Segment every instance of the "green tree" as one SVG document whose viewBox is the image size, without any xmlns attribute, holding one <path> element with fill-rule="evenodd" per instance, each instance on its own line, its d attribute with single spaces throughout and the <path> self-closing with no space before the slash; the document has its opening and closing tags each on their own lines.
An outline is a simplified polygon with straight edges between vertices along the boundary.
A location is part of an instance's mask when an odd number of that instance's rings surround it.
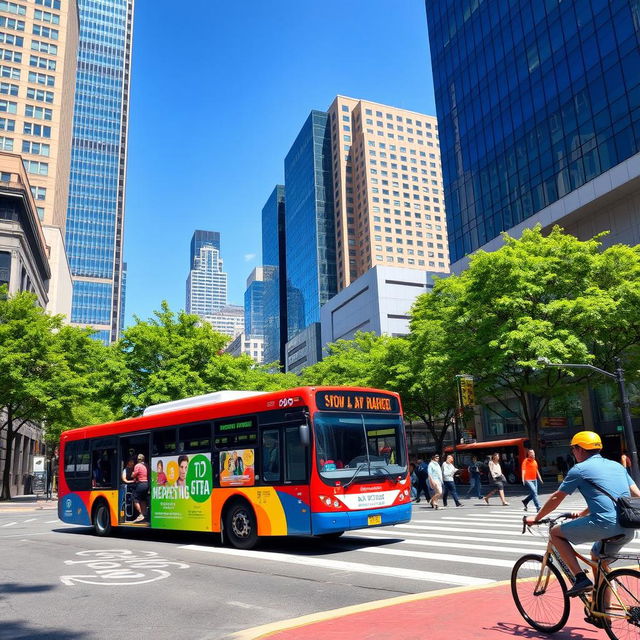
<svg viewBox="0 0 640 640">
<path fill-rule="evenodd" d="M 53 434 L 68 426 L 74 426 L 74 415 L 82 412 L 86 402 L 98 401 L 93 383 L 95 376 L 87 374 L 84 353 L 107 348 L 91 339 L 89 331 L 63 326 L 61 316 L 51 316 L 38 306 L 34 294 L 25 292 L 7 297 L 6 288 L 0 290 L 0 433 L 4 432 L 6 445 L 4 455 L 5 461 L 0 499 L 10 499 L 10 464 L 15 438 L 27 423 L 51 426 Z"/>
<path fill-rule="evenodd" d="M 272 390 L 296 386 L 298 379 L 291 374 L 269 373 L 267 366 L 257 366 L 247 355 L 237 358 L 222 352 L 229 338 L 214 331 L 210 324 L 204 322 L 197 316 L 171 310 L 165 300 L 149 320 L 144 321 L 136 317 L 134 325 L 126 329 L 117 346 L 125 369 L 126 383 L 116 392 L 123 416 L 128 417 L 139 415 L 146 406 L 225 389 L 241 389 Z"/>
<path fill-rule="evenodd" d="M 545 357 L 554 362 L 589 363 L 605 369 L 612 367 L 615 356 L 635 359 L 640 338 L 640 248 L 617 245 L 603 250 L 598 237 L 582 242 L 557 227 L 546 237 L 538 227 L 525 231 L 519 240 L 504 234 L 505 245 L 494 253 L 479 252 L 471 257 L 469 268 L 460 274 L 437 282 L 432 293 L 422 298 L 416 306 L 412 330 L 426 338 L 438 326 L 444 333 L 432 356 L 445 361 L 451 372 L 472 374 L 476 380 L 478 397 L 491 400 L 509 410 L 508 398 L 516 398 L 517 412 L 535 445 L 539 420 L 551 398 L 568 393 L 567 384 L 578 390 L 589 380 L 589 374 L 568 369 L 540 369 L 537 358 Z"/>
</svg>

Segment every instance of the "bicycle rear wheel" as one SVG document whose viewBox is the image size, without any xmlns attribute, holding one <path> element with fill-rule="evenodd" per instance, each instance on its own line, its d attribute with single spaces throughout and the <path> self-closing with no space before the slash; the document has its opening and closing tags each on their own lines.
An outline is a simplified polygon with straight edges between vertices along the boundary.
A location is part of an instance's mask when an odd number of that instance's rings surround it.
<svg viewBox="0 0 640 640">
<path fill-rule="evenodd" d="M 553 633 L 563 628 L 567 621 L 569 615 L 570 607 L 566 584 L 558 569 L 548 562 L 543 571 L 542 567 L 543 557 L 536 554 L 529 554 L 522 557 L 516 562 L 511 575 L 511 589 L 515 604 L 523 618 L 536 630 L 546 633 Z"/>
<path fill-rule="evenodd" d="M 620 568 L 607 574 L 608 583 L 604 580 L 598 590 L 597 599 L 598 611 L 609 614 L 602 618 L 603 626 L 609 637 L 613 640 L 640 640 L 640 572 L 634 569 Z"/>
</svg>

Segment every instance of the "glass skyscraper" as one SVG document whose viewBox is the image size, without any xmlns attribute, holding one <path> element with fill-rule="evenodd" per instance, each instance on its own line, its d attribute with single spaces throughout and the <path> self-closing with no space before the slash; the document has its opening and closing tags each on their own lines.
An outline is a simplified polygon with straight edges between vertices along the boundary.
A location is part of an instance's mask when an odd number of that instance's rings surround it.
<svg viewBox="0 0 640 640">
<path fill-rule="evenodd" d="M 98 330 L 98 337 L 107 343 L 117 339 L 120 327 L 123 252 L 123 235 L 130 72 L 134 0 L 78 0 L 80 29 L 77 66 L 69 197 L 66 228 L 66 246 L 73 280 L 72 323 L 91 326 Z"/>
<path fill-rule="evenodd" d="M 337 293 L 335 233 L 332 177 L 331 136 L 328 113 L 313 110 L 307 119 L 285 159 L 286 210 L 285 217 L 287 280 L 287 298 L 289 329 L 288 334 L 289 340 L 311 324 L 320 322 L 320 307 Z"/>
<path fill-rule="evenodd" d="M 273 191 L 262 209 L 262 252 L 264 285 L 263 300 L 264 344 L 264 362 L 268 363 L 277 362 L 284 364 L 284 350 L 287 339 L 287 328 L 288 324 L 286 290 L 286 251 L 285 228 L 285 187 L 277 184 Z"/>
<path fill-rule="evenodd" d="M 431 52 L 439 126 L 451 260 L 453 264 L 516 225 L 540 222 L 545 226 L 557 222 L 576 235 L 587 237 L 604 229 L 612 229 L 611 241 L 638 242 L 640 207 L 630 200 L 613 215 L 610 192 L 640 175 L 640 3 L 636 0 L 585 0 L 578 2 L 515 0 L 496 2 L 477 0 L 426 0 Z M 586 204 L 599 211 L 587 211 Z"/>
<path fill-rule="evenodd" d="M 192 237 L 191 246 L 190 271 L 186 283 L 186 312 L 203 317 L 208 317 L 220 311 L 227 306 L 227 298 L 228 284 L 227 273 L 223 271 L 223 261 L 220 255 L 220 234 L 216 232 L 210 232 L 197 230 Z M 197 249 L 197 253 L 193 252 Z"/>
<path fill-rule="evenodd" d="M 264 286 L 263 267 L 256 267 L 247 280 L 247 285 L 244 297 L 244 330 L 247 335 L 252 336 L 263 336 L 264 332 Z"/>
</svg>

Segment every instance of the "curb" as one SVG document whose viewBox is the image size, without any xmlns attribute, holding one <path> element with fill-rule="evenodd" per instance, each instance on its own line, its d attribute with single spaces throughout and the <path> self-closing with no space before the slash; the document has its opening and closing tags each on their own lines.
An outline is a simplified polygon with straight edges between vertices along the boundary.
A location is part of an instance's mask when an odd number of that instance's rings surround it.
<svg viewBox="0 0 640 640">
<path fill-rule="evenodd" d="M 309 626 L 315 623 L 336 619 L 359 613 L 378 610 L 406 603 L 437 598 L 459 593 L 484 590 L 510 585 L 511 580 L 503 580 L 484 585 L 455 587 L 401 596 L 324 611 L 262 625 L 243 630 L 227 636 L 227 640 L 258 640 L 272 636 L 278 633 L 302 627 Z"/>
</svg>

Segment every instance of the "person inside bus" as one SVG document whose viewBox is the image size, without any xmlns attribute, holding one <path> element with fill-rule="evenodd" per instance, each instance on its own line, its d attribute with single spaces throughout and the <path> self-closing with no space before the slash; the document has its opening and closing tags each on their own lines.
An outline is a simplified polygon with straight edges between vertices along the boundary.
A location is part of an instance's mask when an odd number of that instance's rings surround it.
<svg viewBox="0 0 640 640">
<path fill-rule="evenodd" d="M 148 469 L 145 463 L 145 455 L 140 453 L 137 457 L 137 463 L 134 468 L 132 475 L 134 482 L 134 505 L 139 514 L 133 522 L 141 522 L 145 520 L 147 509 L 147 496 L 149 487 L 148 480 Z"/>
<path fill-rule="evenodd" d="M 124 484 L 135 484 L 132 476 L 135 464 L 135 461 L 133 457 L 130 457 L 127 462 L 123 470 L 121 475 L 121 479 Z"/>
</svg>

